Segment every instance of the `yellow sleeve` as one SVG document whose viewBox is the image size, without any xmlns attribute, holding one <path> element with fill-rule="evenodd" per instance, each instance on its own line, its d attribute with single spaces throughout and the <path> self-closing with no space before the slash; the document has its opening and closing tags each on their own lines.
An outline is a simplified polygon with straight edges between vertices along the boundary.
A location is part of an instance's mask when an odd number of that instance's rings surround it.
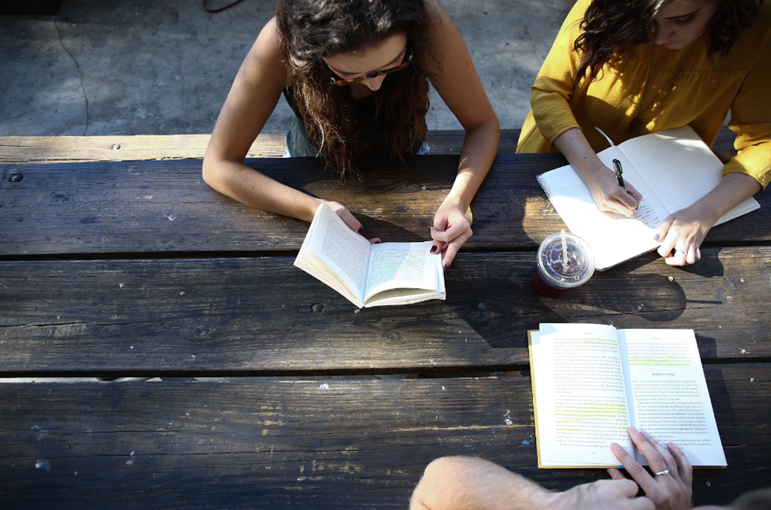
<svg viewBox="0 0 771 510">
<path fill-rule="evenodd" d="M 730 173 L 741 173 L 749 175 L 756 179 L 761 185 L 765 189 L 771 181 L 771 33 L 767 33 L 762 48 L 758 53 L 758 60 L 744 80 L 740 89 L 732 104 L 729 128 L 737 134 L 735 144 L 738 154 L 724 166 L 723 175 Z"/>
<path fill-rule="evenodd" d="M 581 32 L 579 25 L 589 5 L 590 0 L 578 0 L 564 21 L 552 47 L 542 66 L 531 90 L 530 100 L 534 118 L 537 126 L 544 138 L 550 143 L 564 132 L 572 128 L 580 127 L 570 108 L 569 101 L 574 91 L 574 80 L 581 61 L 581 55 L 573 49 L 574 41 Z"/>
</svg>

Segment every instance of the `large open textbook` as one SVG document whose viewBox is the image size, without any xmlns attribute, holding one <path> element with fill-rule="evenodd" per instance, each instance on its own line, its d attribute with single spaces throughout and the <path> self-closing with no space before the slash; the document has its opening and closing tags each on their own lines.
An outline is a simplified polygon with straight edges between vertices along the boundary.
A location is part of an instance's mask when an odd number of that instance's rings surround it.
<svg viewBox="0 0 771 510">
<path fill-rule="evenodd" d="M 613 219 L 599 211 L 586 186 L 569 164 L 538 176 L 537 179 L 570 231 L 586 239 L 594 251 L 596 268 L 601 271 L 656 248 L 661 244 L 653 239 L 657 228 L 669 214 L 690 206 L 715 188 L 721 180 L 723 164 L 690 126 L 648 134 L 628 140 L 616 146 L 609 140 L 612 146 L 597 155 L 611 172 L 613 158 L 622 163 L 624 180 L 632 184 L 644 197 L 632 218 Z M 716 226 L 761 207 L 755 198 L 749 198 L 738 205 L 717 221 Z"/>
<path fill-rule="evenodd" d="M 328 204 L 322 203 L 317 210 L 308 233 L 296 258 L 294 265 L 302 269 L 339 292 L 358 307 L 410 304 L 432 299 L 444 300 L 446 296 L 441 256 L 430 253 L 432 242 L 370 244 L 368 240 L 350 229 Z"/>
<path fill-rule="evenodd" d="M 627 433 L 629 425 L 645 431 L 663 445 L 673 441 L 683 451 L 693 466 L 727 466 L 719 435 L 693 330 L 657 329 L 645 330 L 639 329 L 617 330 L 611 326 L 587 324 L 541 324 L 539 330 L 529 332 L 529 342 L 539 468 L 563 468 L 616 467 L 618 463 L 610 448 L 611 441 L 620 444 L 641 464 L 646 465 L 645 458 L 637 451 Z"/>
</svg>

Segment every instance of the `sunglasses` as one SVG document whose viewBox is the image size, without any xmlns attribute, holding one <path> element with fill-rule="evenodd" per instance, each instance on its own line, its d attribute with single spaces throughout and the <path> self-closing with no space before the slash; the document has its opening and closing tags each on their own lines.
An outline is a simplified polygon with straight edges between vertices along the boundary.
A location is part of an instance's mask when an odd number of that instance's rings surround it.
<svg viewBox="0 0 771 510">
<path fill-rule="evenodd" d="M 386 75 L 403 69 L 411 65 L 414 57 L 410 54 L 407 59 L 399 65 L 395 67 L 383 70 L 368 73 L 363 76 L 351 79 L 341 79 L 335 76 L 330 76 L 332 86 L 341 86 L 356 83 Z"/>
</svg>

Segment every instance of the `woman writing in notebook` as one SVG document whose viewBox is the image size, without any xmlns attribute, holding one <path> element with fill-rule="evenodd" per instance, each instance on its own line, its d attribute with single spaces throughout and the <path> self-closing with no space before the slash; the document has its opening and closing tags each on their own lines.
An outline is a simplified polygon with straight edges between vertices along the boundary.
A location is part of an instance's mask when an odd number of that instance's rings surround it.
<svg viewBox="0 0 771 510">
<path fill-rule="evenodd" d="M 713 224 L 735 205 L 765 188 L 771 178 L 771 3 L 754 0 L 579 0 L 568 16 L 531 90 L 531 111 L 524 123 L 517 150 L 524 153 L 561 151 L 585 183 L 601 212 L 631 216 L 642 198 L 632 185 L 621 189 L 616 178 L 595 155 L 609 144 L 594 127 L 602 129 L 616 144 L 630 138 L 689 124 L 709 146 L 713 143 L 730 109 L 729 128 L 736 132 L 737 156 L 724 166 L 722 181 L 714 190 L 688 208 L 673 213 L 659 226 L 655 239 L 661 242 L 658 252 L 672 265 L 692 264 L 701 258 L 699 247 Z"/>
<path fill-rule="evenodd" d="M 464 214 L 496 155 L 500 135 L 499 126 L 461 35 L 443 8 L 434 0 L 280 0 L 276 15 L 262 30 L 240 68 L 216 124 L 203 163 L 203 177 L 210 186 L 224 194 L 253 207 L 311 222 L 321 200 L 282 184 L 244 165 L 242 160 L 283 94 L 295 114 L 295 122 L 287 136 L 287 155 L 319 157 L 343 179 L 359 176 L 359 169 L 371 160 L 398 160 L 406 156 L 424 153 L 429 84 L 433 85 L 467 132 L 453 188 L 436 212 L 430 232 L 434 242 L 432 252 L 442 255 L 445 269 L 472 232 Z M 363 226 L 343 204 L 328 202 L 350 228 L 363 234 Z"/>
</svg>

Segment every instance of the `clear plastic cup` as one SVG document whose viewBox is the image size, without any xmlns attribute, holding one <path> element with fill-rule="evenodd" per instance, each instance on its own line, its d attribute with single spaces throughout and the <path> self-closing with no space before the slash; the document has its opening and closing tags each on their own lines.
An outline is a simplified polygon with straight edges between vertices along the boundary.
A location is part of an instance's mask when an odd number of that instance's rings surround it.
<svg viewBox="0 0 771 510">
<path fill-rule="evenodd" d="M 536 267 L 533 272 L 532 281 L 533 288 L 540 294 L 546 297 L 554 297 L 569 289 L 577 287 L 587 282 L 593 274 L 595 270 L 593 252 L 587 242 L 582 238 L 574 234 L 564 233 L 567 256 L 567 260 L 564 259 L 562 234 L 558 233 L 549 236 L 542 242 L 537 253 Z"/>
</svg>

